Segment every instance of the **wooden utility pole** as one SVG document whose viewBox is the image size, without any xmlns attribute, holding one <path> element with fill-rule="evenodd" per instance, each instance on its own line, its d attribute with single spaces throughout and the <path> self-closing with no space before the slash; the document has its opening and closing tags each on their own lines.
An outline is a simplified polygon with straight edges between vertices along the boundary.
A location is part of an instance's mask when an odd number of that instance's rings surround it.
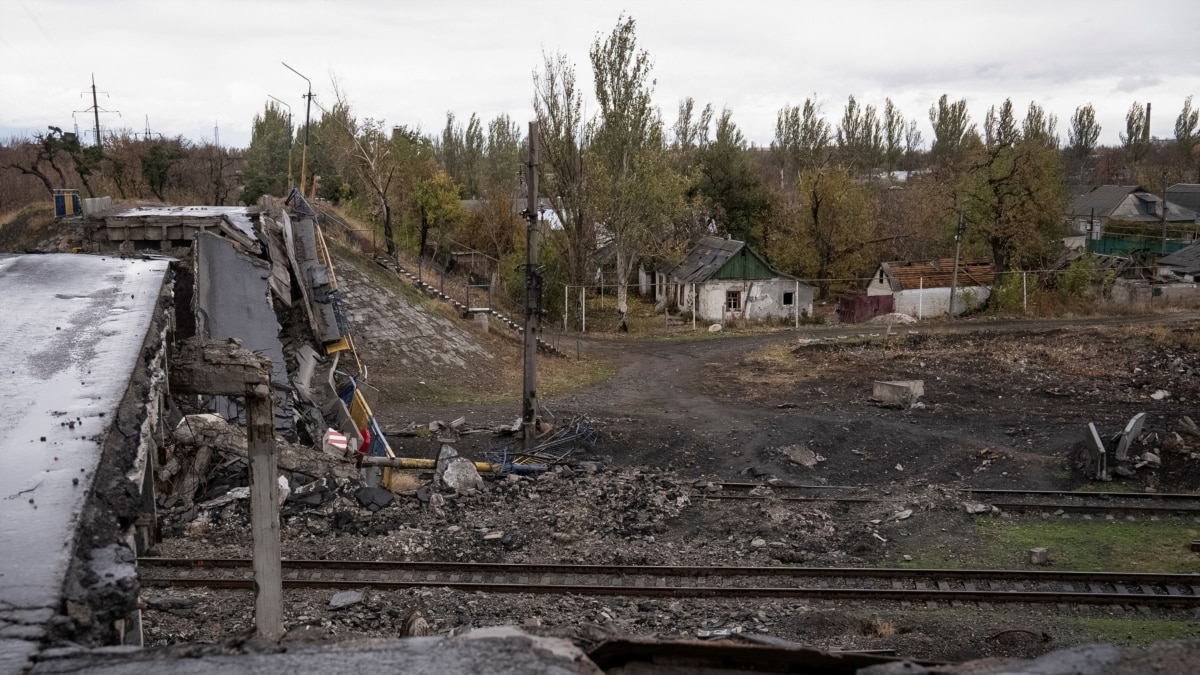
<svg viewBox="0 0 1200 675">
<path fill-rule="evenodd" d="M 236 343 L 193 339 L 183 342 L 172 364 L 171 389 L 175 393 L 235 396 L 244 396 L 246 401 L 248 454 L 250 467 L 251 513 L 255 599 L 255 624 L 258 636 L 271 641 L 283 637 L 282 582 L 280 553 L 279 496 L 278 475 L 273 433 L 274 419 L 270 381 L 271 365 L 269 360 L 242 348 Z"/>
<path fill-rule="evenodd" d="M 539 218 L 538 206 L 539 134 L 538 122 L 532 120 L 529 124 L 530 157 L 527 174 L 527 185 L 528 189 L 525 215 L 528 221 L 525 298 L 524 362 L 523 393 L 523 414 L 524 446 L 526 450 L 532 450 L 536 444 L 538 404 L 536 390 L 536 372 L 537 344 L 540 320 L 540 309 L 543 280 L 538 260 L 538 240 Z"/>
<path fill-rule="evenodd" d="M 965 221 L 963 211 L 960 210 L 958 225 L 956 229 L 955 242 L 956 243 L 952 274 L 952 279 L 948 315 L 949 319 L 953 321 L 954 315 L 954 303 L 956 295 L 957 281 L 961 243 L 965 230 Z"/>
</svg>

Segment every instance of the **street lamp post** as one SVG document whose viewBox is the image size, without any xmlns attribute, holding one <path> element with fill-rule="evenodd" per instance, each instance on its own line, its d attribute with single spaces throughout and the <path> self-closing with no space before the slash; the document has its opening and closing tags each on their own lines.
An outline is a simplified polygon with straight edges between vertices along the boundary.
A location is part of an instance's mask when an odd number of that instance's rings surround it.
<svg viewBox="0 0 1200 675">
<path fill-rule="evenodd" d="M 283 62 L 281 62 L 283 65 L 294 73 L 306 80 L 308 84 L 308 91 L 305 97 L 307 99 L 305 129 L 305 137 L 302 155 L 302 163 L 300 181 L 301 196 L 307 199 L 310 196 L 306 194 L 307 188 L 306 160 L 309 141 L 310 116 L 311 104 L 313 96 L 311 89 L 311 81 L 305 76 Z"/>
<path fill-rule="evenodd" d="M 268 94 L 268 97 L 287 107 L 288 113 L 289 135 L 288 142 L 288 186 L 289 190 L 294 186 L 292 168 L 292 155 L 294 127 L 292 125 L 292 113 L 290 105 L 278 98 Z"/>
</svg>

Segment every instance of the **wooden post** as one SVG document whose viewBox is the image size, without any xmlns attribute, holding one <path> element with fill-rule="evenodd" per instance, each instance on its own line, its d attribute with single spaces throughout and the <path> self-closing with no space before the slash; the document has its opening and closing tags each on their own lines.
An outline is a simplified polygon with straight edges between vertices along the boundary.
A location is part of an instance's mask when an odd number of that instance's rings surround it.
<svg viewBox="0 0 1200 675">
<path fill-rule="evenodd" d="M 528 168 L 528 193 L 526 206 L 527 228 L 527 244 L 525 310 L 523 399 L 524 448 L 532 451 L 536 444 L 538 407 L 536 388 L 536 376 L 537 342 L 540 326 L 540 314 L 542 283 L 538 257 L 539 212 L 538 207 L 539 137 L 538 122 L 532 120 L 529 124 L 529 137 L 530 154 Z"/>
<path fill-rule="evenodd" d="M 264 639 L 279 640 L 283 634 L 277 461 L 274 443 L 274 415 L 270 383 L 271 363 L 268 358 L 243 349 L 237 341 L 220 342 L 193 338 L 182 343 L 173 361 L 171 387 L 172 393 L 244 396 L 246 401 L 247 437 L 251 491 L 251 517 L 255 590 L 255 622 L 258 635 Z"/>
<path fill-rule="evenodd" d="M 255 596 L 255 623 L 259 637 L 274 641 L 283 637 L 280 532 L 278 504 L 279 486 L 273 434 L 274 416 L 269 385 L 254 384 L 246 396 L 251 499 L 251 518 Z"/>
</svg>

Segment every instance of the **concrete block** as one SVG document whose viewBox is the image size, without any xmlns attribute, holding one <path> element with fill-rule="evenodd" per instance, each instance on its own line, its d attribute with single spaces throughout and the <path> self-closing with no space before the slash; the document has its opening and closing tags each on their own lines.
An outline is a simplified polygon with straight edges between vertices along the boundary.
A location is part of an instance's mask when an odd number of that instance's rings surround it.
<svg viewBox="0 0 1200 675">
<path fill-rule="evenodd" d="M 909 407 L 918 401 L 924 394 L 923 380 L 904 380 L 900 381 L 874 381 L 872 400 L 888 405 L 894 405 L 904 407 Z"/>
<path fill-rule="evenodd" d="M 1036 565 L 1046 565 L 1049 561 L 1049 552 L 1047 548 L 1043 547 L 1038 547 L 1036 548 L 1030 549 L 1030 563 Z"/>
<path fill-rule="evenodd" d="M 1089 423 L 1088 426 L 1087 440 L 1089 453 L 1096 467 L 1096 478 L 1101 480 L 1105 479 L 1107 472 L 1106 451 L 1104 443 L 1094 423 Z"/>
<path fill-rule="evenodd" d="M 1138 413 L 1129 421 L 1120 436 L 1115 453 L 1117 461 L 1123 461 L 1127 460 L 1128 450 L 1132 442 L 1140 436 L 1143 428 L 1146 415 L 1145 413 Z"/>
</svg>

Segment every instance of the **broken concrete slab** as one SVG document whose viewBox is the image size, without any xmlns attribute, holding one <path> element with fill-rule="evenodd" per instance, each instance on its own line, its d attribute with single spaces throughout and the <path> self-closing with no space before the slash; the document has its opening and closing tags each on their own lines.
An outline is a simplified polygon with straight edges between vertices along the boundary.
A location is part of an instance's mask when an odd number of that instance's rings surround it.
<svg viewBox="0 0 1200 675">
<path fill-rule="evenodd" d="M 337 593 L 331 597 L 329 605 L 329 610 L 340 610 L 360 603 L 363 599 L 363 595 L 360 591 L 348 590 Z"/>
<path fill-rule="evenodd" d="M 390 491 L 386 489 L 378 487 L 363 487 L 356 490 L 354 494 L 355 498 L 362 507 L 374 512 L 391 504 L 394 498 L 394 494 Z"/>
<path fill-rule="evenodd" d="M 474 462 L 459 456 L 456 450 L 450 445 L 443 445 L 436 463 L 434 483 L 436 487 L 452 489 L 460 493 L 478 489 L 482 487 L 483 481 Z"/>
<path fill-rule="evenodd" d="M 902 380 L 898 381 L 874 381 L 872 399 L 881 404 L 905 408 L 910 407 L 918 401 L 924 394 L 923 380 Z"/>
<path fill-rule="evenodd" d="M 1036 565 L 1046 565 L 1049 561 L 1049 549 L 1044 547 L 1037 547 L 1030 550 L 1030 563 Z"/>
<path fill-rule="evenodd" d="M 1107 454 L 1104 442 L 1099 432 L 1094 423 L 1088 423 L 1087 441 L 1089 453 L 1095 467 L 1095 477 L 1101 480 L 1105 480 L 1107 476 Z"/>
<path fill-rule="evenodd" d="M 806 446 L 801 444 L 780 447 L 778 450 L 794 463 L 808 468 L 812 468 L 826 459 L 810 449 Z"/>
<path fill-rule="evenodd" d="M 1137 439 L 1141 434 L 1145 422 L 1146 414 L 1143 412 L 1135 415 L 1130 420 L 1120 435 L 1115 453 L 1117 461 L 1126 461 L 1128 457 L 1128 450 L 1133 441 Z"/>
</svg>

